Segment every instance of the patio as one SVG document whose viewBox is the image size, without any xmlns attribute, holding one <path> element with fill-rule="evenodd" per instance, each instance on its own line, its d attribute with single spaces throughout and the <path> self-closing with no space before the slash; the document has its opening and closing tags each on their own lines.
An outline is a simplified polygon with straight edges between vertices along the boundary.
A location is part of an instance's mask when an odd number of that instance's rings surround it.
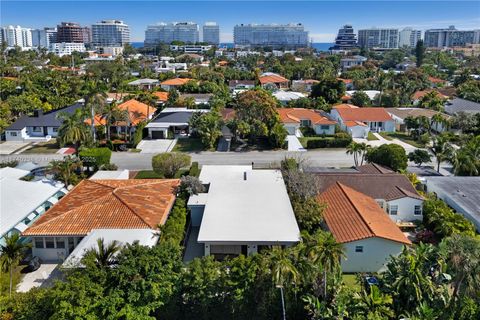
<svg viewBox="0 0 480 320">
<path fill-rule="evenodd" d="M 43 263 L 40 268 L 35 271 L 29 273 L 25 273 L 24 277 L 21 280 L 17 287 L 17 292 L 26 292 L 35 287 L 48 287 L 53 285 L 53 281 L 62 277 L 62 273 L 59 269 L 59 264 L 53 263 Z"/>
</svg>

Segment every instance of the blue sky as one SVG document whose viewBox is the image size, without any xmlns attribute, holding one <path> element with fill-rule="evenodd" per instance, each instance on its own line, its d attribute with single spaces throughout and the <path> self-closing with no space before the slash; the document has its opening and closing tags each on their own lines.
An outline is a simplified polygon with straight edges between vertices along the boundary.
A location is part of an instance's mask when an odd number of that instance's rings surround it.
<svg viewBox="0 0 480 320">
<path fill-rule="evenodd" d="M 400 28 L 408 26 L 421 29 L 444 27 L 454 25 L 460 29 L 480 29 L 480 1 L 329 1 L 70 1 L 11 1 L 1 0 L 0 4 L 1 8 L 0 19 L 2 26 L 11 24 L 34 28 L 53 26 L 62 21 L 72 21 L 87 25 L 103 19 L 122 19 L 131 27 L 132 41 L 143 41 L 146 25 L 162 21 L 192 21 L 202 24 L 207 21 L 216 21 L 221 27 L 221 42 L 232 42 L 233 26 L 238 23 L 277 23 L 300 22 L 304 24 L 314 42 L 331 42 L 340 26 L 346 23 L 353 24 L 355 29 L 375 26 L 380 27 L 395 27 Z"/>
</svg>

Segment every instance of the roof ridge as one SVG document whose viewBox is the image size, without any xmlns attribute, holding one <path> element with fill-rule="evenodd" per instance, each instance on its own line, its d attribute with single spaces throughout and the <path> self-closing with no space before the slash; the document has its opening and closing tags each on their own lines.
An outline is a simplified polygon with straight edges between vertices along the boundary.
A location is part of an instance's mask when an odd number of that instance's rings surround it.
<svg viewBox="0 0 480 320">
<path fill-rule="evenodd" d="M 123 199 L 116 194 L 117 188 L 115 188 L 112 193 L 112 194 L 114 197 L 116 199 L 121 202 L 121 203 L 125 205 L 126 209 L 127 208 L 136 216 L 147 226 L 150 228 L 150 225 L 146 222 L 144 218 L 143 218 L 132 209 Z M 119 187 L 118 189 L 120 189 Z"/>
</svg>

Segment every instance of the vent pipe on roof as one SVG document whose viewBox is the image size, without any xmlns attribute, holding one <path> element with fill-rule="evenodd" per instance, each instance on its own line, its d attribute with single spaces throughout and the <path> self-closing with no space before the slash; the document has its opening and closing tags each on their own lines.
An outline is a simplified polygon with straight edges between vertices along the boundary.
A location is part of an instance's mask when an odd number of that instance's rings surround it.
<svg viewBox="0 0 480 320">
<path fill-rule="evenodd" d="M 247 173 L 248 172 L 244 171 L 244 175 L 243 176 L 245 182 L 247 179 Z"/>
</svg>

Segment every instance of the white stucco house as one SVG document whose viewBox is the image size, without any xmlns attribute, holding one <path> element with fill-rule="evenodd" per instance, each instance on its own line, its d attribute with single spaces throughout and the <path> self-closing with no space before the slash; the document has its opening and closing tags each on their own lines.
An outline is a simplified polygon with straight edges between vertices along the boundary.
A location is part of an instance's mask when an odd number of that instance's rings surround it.
<svg viewBox="0 0 480 320">
<path fill-rule="evenodd" d="M 272 94 L 282 105 L 286 105 L 291 101 L 306 97 L 306 95 L 300 92 L 290 91 L 285 91 L 279 90 L 272 93 Z"/>
<path fill-rule="evenodd" d="M 198 235 L 195 242 L 202 246 L 200 254 L 205 255 L 214 255 L 216 259 L 222 259 L 227 256 L 250 255 L 262 250 L 262 247 L 279 246 L 290 246 L 300 241 L 300 233 L 280 170 L 254 170 L 251 166 L 209 165 L 203 165 L 199 179 L 208 186 L 208 192 L 191 196 L 187 204 L 191 211 L 192 230 L 189 235 Z"/>
<path fill-rule="evenodd" d="M 405 245 L 410 245 L 411 243 L 396 225 L 386 215 L 374 199 L 337 181 L 318 196 L 318 201 L 327 205 L 323 215 L 328 229 L 339 243 L 343 244 L 346 257 L 341 260 L 342 271 L 347 273 L 364 272 L 378 272 L 383 271 L 390 257 L 399 255 Z"/>
<path fill-rule="evenodd" d="M 281 121 L 289 135 L 294 135 L 298 137 L 302 137 L 301 127 L 309 127 L 313 129 L 317 135 L 331 135 L 335 134 L 335 129 L 336 121 L 332 120 L 327 114 L 321 111 L 317 110 L 301 108 L 276 108 Z"/>
<path fill-rule="evenodd" d="M 148 137 L 151 139 L 169 139 L 169 133 L 170 131 L 173 135 L 178 134 L 182 134 L 189 135 L 189 123 L 190 119 L 194 113 L 199 112 L 203 113 L 211 111 L 208 109 L 198 109 L 176 108 L 165 108 L 152 120 L 147 124 L 146 128 L 148 131 Z"/>
</svg>

